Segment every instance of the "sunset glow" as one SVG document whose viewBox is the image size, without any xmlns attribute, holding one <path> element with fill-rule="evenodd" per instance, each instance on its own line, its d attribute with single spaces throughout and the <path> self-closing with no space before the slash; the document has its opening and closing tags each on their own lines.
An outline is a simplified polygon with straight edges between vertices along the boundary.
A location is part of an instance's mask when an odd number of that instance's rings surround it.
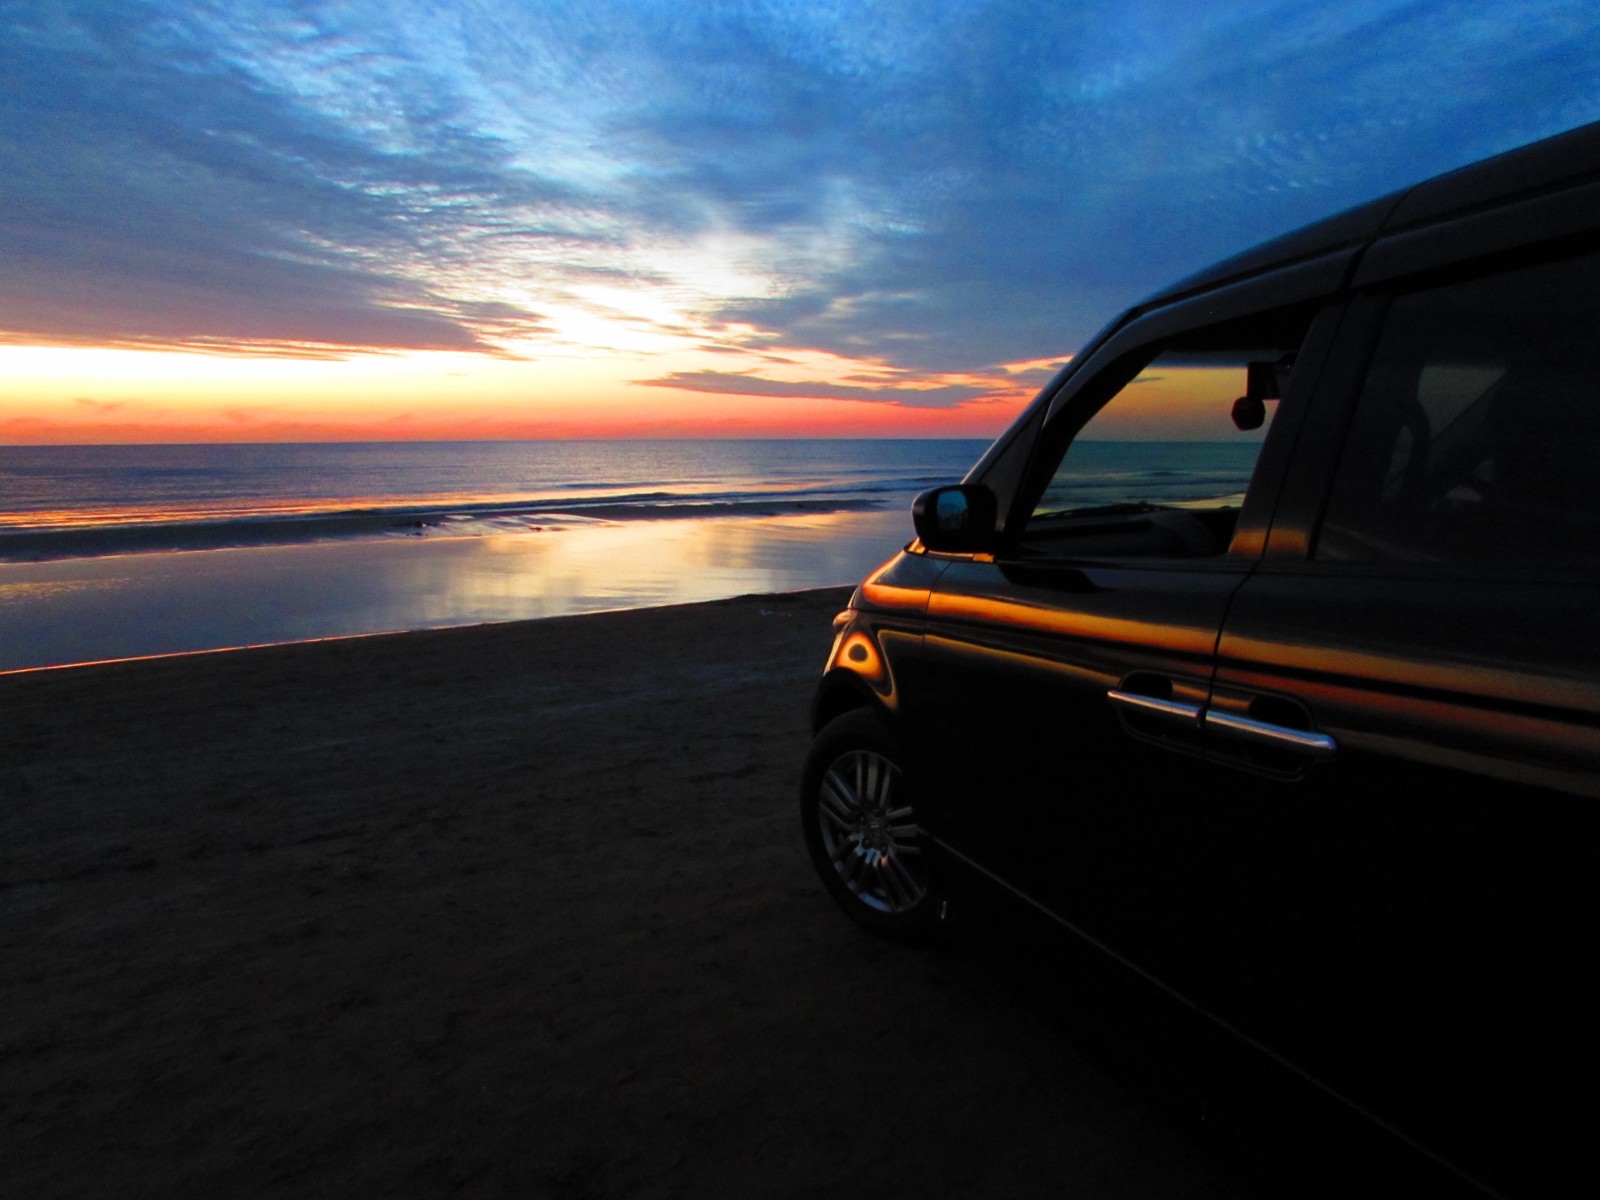
<svg viewBox="0 0 1600 1200">
<path fill-rule="evenodd" d="M 747 369 L 767 368 L 746 394 L 728 371 L 732 355 L 713 356 L 659 337 L 661 348 L 627 350 L 596 327 L 594 346 L 522 359 L 420 351 L 314 358 L 253 354 L 56 346 L 0 346 L 0 440 L 17 444 L 166 442 L 414 440 L 632 436 L 994 436 L 1037 388 L 1009 373 L 905 378 L 880 364 L 853 363 L 822 352 L 800 355 L 778 370 L 751 354 Z M 953 406 L 878 404 L 827 396 L 828 389 L 871 387 L 912 396 L 921 388 L 966 388 L 979 397 Z M 718 391 L 652 382 L 652 376 L 686 379 L 717 369 Z M 794 394 L 760 394 L 758 387 L 787 386 Z M 845 377 L 870 373 L 873 385 L 847 383 Z"/>
</svg>

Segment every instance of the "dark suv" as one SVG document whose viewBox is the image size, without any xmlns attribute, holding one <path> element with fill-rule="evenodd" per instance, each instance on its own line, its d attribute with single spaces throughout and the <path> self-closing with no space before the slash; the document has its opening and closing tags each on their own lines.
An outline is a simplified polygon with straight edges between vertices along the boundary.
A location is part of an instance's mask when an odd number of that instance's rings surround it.
<svg viewBox="0 0 1600 1200">
<path fill-rule="evenodd" d="M 1596 1178 L 1595 970 L 1600 842 L 1600 355 L 1600 125 L 1593 125 L 1435 179 L 1269 243 L 1168 289 L 1112 322 L 1052 381 L 963 481 L 917 499 L 914 541 L 857 588 L 817 693 L 801 806 L 807 844 L 823 881 L 849 914 L 882 934 L 921 935 L 976 888 L 1016 898 L 1209 1022 L 1490 1194 L 1551 1195 L 1565 1178 Z"/>
</svg>

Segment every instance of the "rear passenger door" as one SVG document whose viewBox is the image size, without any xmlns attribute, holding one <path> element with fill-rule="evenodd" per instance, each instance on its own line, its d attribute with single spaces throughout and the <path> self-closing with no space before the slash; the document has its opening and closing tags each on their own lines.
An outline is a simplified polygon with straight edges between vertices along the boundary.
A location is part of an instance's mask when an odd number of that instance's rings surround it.
<svg viewBox="0 0 1600 1200">
<path fill-rule="evenodd" d="M 1548 1194 L 1564 1171 L 1593 1172 L 1592 1097 L 1596 954 L 1600 904 L 1600 255 L 1592 244 L 1565 242 L 1458 269 L 1371 282 L 1356 297 L 1302 441 L 1303 454 L 1259 568 L 1239 589 L 1224 626 L 1206 725 L 1207 759 L 1230 773 L 1206 810 L 1206 844 L 1213 880 L 1206 1008 L 1457 1165 L 1514 1195 Z"/>
</svg>

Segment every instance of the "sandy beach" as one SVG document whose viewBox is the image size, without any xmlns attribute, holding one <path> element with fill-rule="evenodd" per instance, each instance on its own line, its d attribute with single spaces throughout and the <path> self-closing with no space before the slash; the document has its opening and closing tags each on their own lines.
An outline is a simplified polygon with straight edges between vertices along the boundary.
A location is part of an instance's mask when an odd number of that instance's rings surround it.
<svg viewBox="0 0 1600 1200">
<path fill-rule="evenodd" d="M 1208 1197 L 1239 1194 L 1174 1113 L 1151 1107 L 959 952 L 878 944 L 838 916 L 809 872 L 792 811 L 812 689 L 845 589 L 0 676 L 0 1190 L 13 1200 L 81 1196 L 958 1196 Z"/>
</svg>

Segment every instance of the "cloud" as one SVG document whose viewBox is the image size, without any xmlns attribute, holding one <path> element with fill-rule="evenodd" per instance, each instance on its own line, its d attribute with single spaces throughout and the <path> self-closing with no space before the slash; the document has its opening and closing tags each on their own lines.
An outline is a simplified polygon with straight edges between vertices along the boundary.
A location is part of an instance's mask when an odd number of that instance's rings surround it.
<svg viewBox="0 0 1600 1200">
<path fill-rule="evenodd" d="M 160 22 L 156 5 L 67 5 L 21 10 L 0 42 L 0 69 L 9 86 L 0 117 L 0 160 L 9 184 L 0 253 L 0 326 L 15 340 L 214 346 L 489 350 L 491 336 L 539 328 L 538 317 L 470 294 L 451 294 L 449 270 L 474 261 L 473 242 L 503 237 L 514 224 L 522 237 L 548 236 L 518 224 L 517 204 L 537 190 L 524 172 L 508 188 L 496 171 L 503 153 L 492 140 L 444 125 L 425 125 L 433 144 L 400 148 L 307 102 L 236 57 L 225 40 L 204 41 L 206 30 L 177 18 Z M 569 227 L 558 232 L 564 243 L 584 235 Z"/>
<path fill-rule="evenodd" d="M 745 373 L 702 370 L 689 372 L 675 372 L 659 378 L 635 380 L 637 384 L 723 394 L 821 399 L 838 399 L 896 404 L 907 407 L 942 408 L 973 401 L 998 398 L 995 389 L 971 385 L 951 384 L 924 386 L 885 384 L 874 386 L 845 385 L 814 381 L 784 381 L 767 379 Z"/>
<path fill-rule="evenodd" d="M 813 5 L 668 5 L 621 0 L 290 4 L 269 0 L 202 6 L 176 0 L 9 5 L 0 24 L 0 173 L 0 339 L 163 345 L 317 354 L 425 348 L 501 354 L 558 334 L 547 315 L 592 281 L 666 294 L 720 345 L 827 350 L 919 372 L 977 371 L 1072 350 L 1121 307 L 1229 252 L 1433 173 L 1600 116 L 1600 12 L 1553 0 L 1364 0 L 1337 6 L 1280 0 L 1207 8 L 1178 2 Z M 686 319 L 661 317 L 660 330 L 683 333 Z"/>
<path fill-rule="evenodd" d="M 1059 373 L 1060 367 L 1066 365 L 1064 361 L 1053 367 L 1031 367 L 1025 370 L 1015 371 L 1010 374 L 1010 378 L 1017 386 L 1032 389 L 1040 389 Z"/>
<path fill-rule="evenodd" d="M 873 131 L 871 115 L 857 125 L 874 185 L 899 177 L 899 222 L 870 231 L 854 254 L 806 287 L 724 308 L 721 316 L 783 330 L 786 343 L 853 353 L 870 346 L 898 365 L 951 370 L 1077 348 L 1104 320 L 1164 284 L 1250 244 L 1442 170 L 1600 115 L 1600 13 L 1578 18 L 1554 5 L 1519 4 L 1462 24 L 1455 4 L 1366 4 L 1335 10 L 1305 4 L 1255 5 L 1199 17 L 1160 5 L 1075 6 L 1069 11 L 992 6 L 950 41 L 950 60 L 932 63 L 915 81 L 924 103 L 898 105 L 896 127 Z"/>
</svg>

